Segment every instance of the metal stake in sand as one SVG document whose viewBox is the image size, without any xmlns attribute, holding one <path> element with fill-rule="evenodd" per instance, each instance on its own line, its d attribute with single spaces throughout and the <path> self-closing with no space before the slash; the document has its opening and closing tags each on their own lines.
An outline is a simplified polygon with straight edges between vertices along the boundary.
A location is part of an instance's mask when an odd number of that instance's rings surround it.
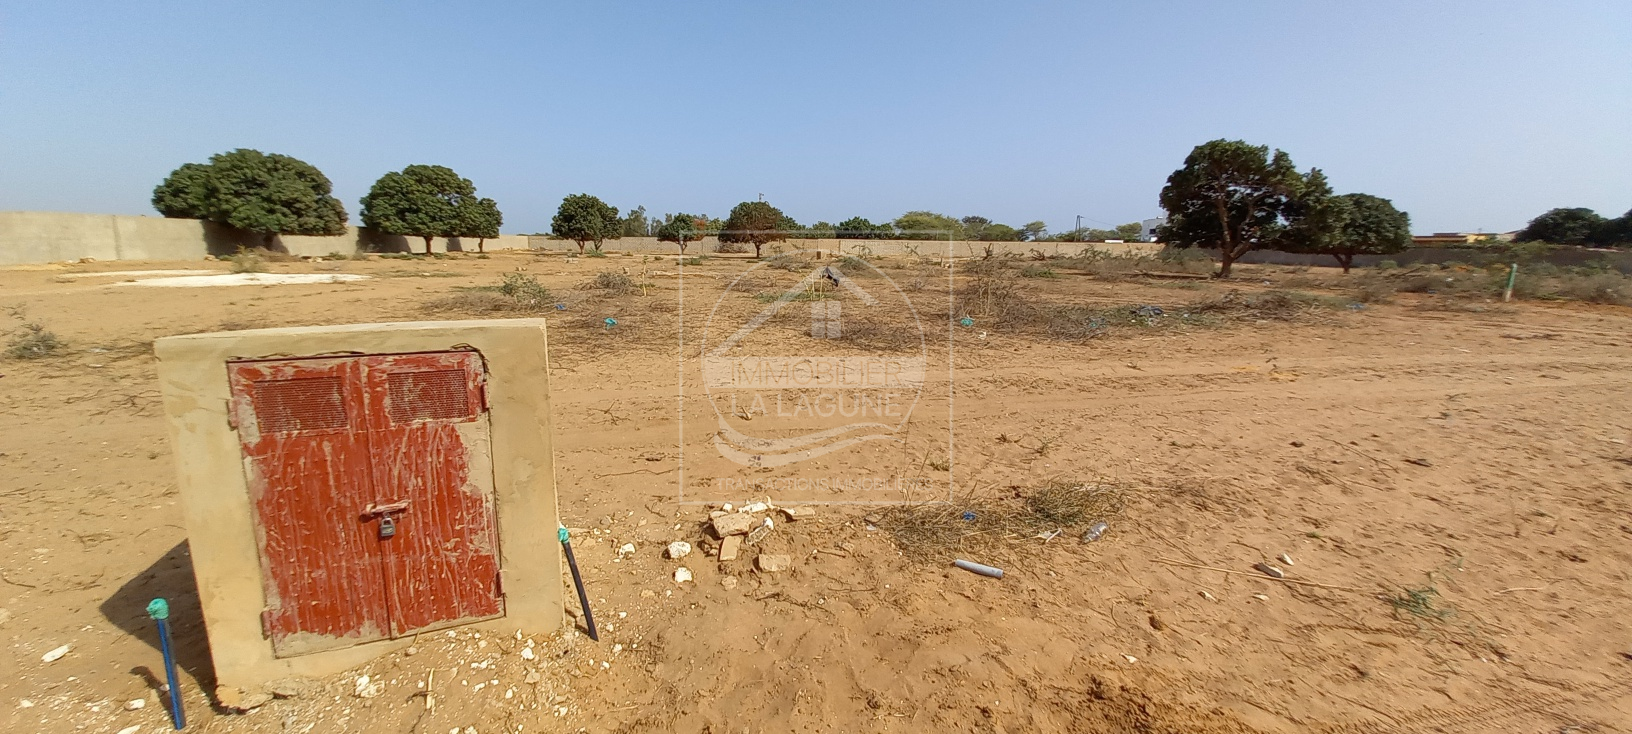
<svg viewBox="0 0 1632 734">
<path fill-rule="evenodd" d="M 586 592 L 570 541 L 569 532 L 565 526 L 560 526 L 558 530 L 558 538 L 563 547 L 575 585 L 585 619 L 588 636 L 594 641 L 598 641 L 598 635 L 588 601 Z"/>
<path fill-rule="evenodd" d="M 1517 268 L 1517 264 L 1513 263 L 1510 268 L 1510 272 L 1504 293 L 1504 302 L 1510 302 L 1515 283 Z"/>
<path fill-rule="evenodd" d="M 167 682 L 170 707 L 174 728 L 179 731 L 185 728 L 185 720 L 172 648 L 170 631 L 168 622 L 169 612 L 167 601 L 161 597 L 151 601 L 147 608 L 148 615 L 156 622 L 159 635 Z"/>
</svg>

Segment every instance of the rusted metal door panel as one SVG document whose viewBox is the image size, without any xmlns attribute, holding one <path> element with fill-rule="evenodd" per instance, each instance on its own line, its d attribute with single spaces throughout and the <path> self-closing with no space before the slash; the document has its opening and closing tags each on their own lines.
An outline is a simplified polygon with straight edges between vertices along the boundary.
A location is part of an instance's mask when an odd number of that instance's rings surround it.
<svg viewBox="0 0 1632 734">
<path fill-rule="evenodd" d="M 479 355 L 469 352 L 365 357 L 362 361 L 369 408 L 370 441 L 374 451 L 374 482 L 379 503 L 405 507 L 397 516 L 395 535 L 379 540 L 384 547 L 386 595 L 391 612 L 393 636 L 502 615 L 503 608 L 497 585 L 499 567 L 488 449 L 489 441 L 483 391 L 484 373 Z"/>
<path fill-rule="evenodd" d="M 446 353 L 235 362 L 229 365 L 233 399 L 232 414 L 240 432 L 254 509 L 268 602 L 265 623 L 277 656 L 296 655 L 502 615 L 483 370 L 480 356 L 466 351 Z"/>
<path fill-rule="evenodd" d="M 279 657 L 347 646 L 384 637 L 391 628 L 386 601 L 380 591 L 385 579 L 378 542 L 357 517 L 356 508 L 372 500 L 372 462 L 362 423 L 366 418 L 360 366 L 355 359 L 315 359 L 231 364 L 232 415 L 238 427 L 256 525 L 268 606 L 262 621 Z"/>
</svg>

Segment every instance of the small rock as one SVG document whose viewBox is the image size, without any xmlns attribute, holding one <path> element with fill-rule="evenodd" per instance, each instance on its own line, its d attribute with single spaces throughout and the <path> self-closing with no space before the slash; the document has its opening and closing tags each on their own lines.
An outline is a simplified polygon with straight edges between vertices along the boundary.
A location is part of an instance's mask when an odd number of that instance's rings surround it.
<svg viewBox="0 0 1632 734">
<path fill-rule="evenodd" d="M 721 562 L 735 560 L 739 555 L 743 542 L 743 536 L 732 535 L 724 538 L 720 546 L 718 558 Z"/>
<path fill-rule="evenodd" d="M 1203 598 L 1212 601 L 1216 601 L 1215 597 L 1214 597 L 1208 592 L 1202 589 L 1199 593 Z"/>
<path fill-rule="evenodd" d="M 528 684 L 535 684 L 541 681 L 542 677 L 541 674 L 533 670 L 529 670 L 524 677 L 524 682 Z"/>
<path fill-rule="evenodd" d="M 1274 566 L 1264 563 L 1256 563 L 1253 568 L 1272 578 L 1280 579 L 1285 577 L 1285 573 L 1280 569 Z"/>
<path fill-rule="evenodd" d="M 64 644 L 45 653 L 41 658 L 42 662 L 49 663 L 60 659 L 66 655 L 71 649 L 71 645 Z"/>
<path fill-rule="evenodd" d="M 710 512 L 710 519 L 721 517 L 729 514 L 722 510 L 715 510 Z"/>
<path fill-rule="evenodd" d="M 1431 467 L 1434 465 L 1428 459 L 1422 458 L 1412 458 L 1404 460 L 1408 463 L 1423 467 Z"/>
<path fill-rule="evenodd" d="M 1129 663 L 1137 663 L 1138 659 L 1134 656 L 1124 654 L 1123 656 L 1127 661 Z"/>
<path fill-rule="evenodd" d="M 134 711 L 142 709 L 145 707 L 146 703 L 145 699 L 133 699 L 126 702 L 123 706 L 124 709 L 128 711 Z"/>
<path fill-rule="evenodd" d="M 419 652 L 417 647 L 410 646 L 404 650 L 404 656 L 414 656 Z"/>
<path fill-rule="evenodd" d="M 1295 565 L 1289 555 L 1285 553 L 1281 553 L 1278 558 L 1281 562 L 1290 567 Z"/>
<path fill-rule="evenodd" d="M 791 557 L 783 554 L 760 554 L 756 560 L 756 565 L 759 571 L 767 573 L 772 573 L 786 571 L 791 567 Z"/>
<path fill-rule="evenodd" d="M 622 557 L 633 555 L 636 551 L 636 546 L 632 543 L 627 543 L 620 547 L 617 551 L 618 556 Z"/>
<path fill-rule="evenodd" d="M 649 589 L 643 589 L 640 593 L 641 598 L 654 598 L 656 595 L 656 591 Z"/>
<path fill-rule="evenodd" d="M 744 535 L 751 531 L 756 524 L 753 517 L 743 514 L 731 514 L 712 519 L 711 524 L 714 534 L 718 537 L 722 538 L 732 535 Z"/>
<path fill-rule="evenodd" d="M 372 681 L 369 675 L 364 675 L 357 677 L 354 688 L 354 695 L 361 698 L 371 698 L 377 696 L 384 691 L 385 685 L 383 681 Z"/>
<path fill-rule="evenodd" d="M 311 683 L 300 679 L 289 678 L 277 680 L 268 684 L 267 689 L 274 697 L 281 699 L 294 699 L 307 694 L 311 689 Z M 222 689 L 218 688 L 216 697 L 220 698 Z"/>
<path fill-rule="evenodd" d="M 523 648 L 520 653 L 520 657 L 524 660 L 530 661 L 536 659 L 536 654 L 533 649 L 529 647 L 530 648 Z"/>
<path fill-rule="evenodd" d="M 1155 613 L 1149 613 L 1148 622 L 1151 628 L 1157 631 L 1161 631 L 1165 630 L 1167 626 L 1164 621 L 1159 618 Z"/>
<path fill-rule="evenodd" d="M 21 708 L 31 708 L 35 706 L 34 701 L 23 699 L 19 701 L 18 706 Z"/>
<path fill-rule="evenodd" d="M 800 506 L 796 507 L 780 507 L 779 510 L 789 522 L 803 519 L 808 519 L 814 516 L 815 512 L 814 507 L 808 506 Z"/>
<path fill-rule="evenodd" d="M 1260 600 L 1266 601 L 1270 598 L 1268 596 L 1260 593 L 1253 594 L 1253 598 Z"/>
<path fill-rule="evenodd" d="M 761 513 L 769 509 L 768 503 L 756 501 L 743 506 L 737 511 L 753 514 Z"/>
<path fill-rule="evenodd" d="M 726 576 L 722 578 L 721 583 L 722 587 L 729 590 L 737 587 L 739 582 L 737 578 L 733 576 Z"/>
<path fill-rule="evenodd" d="M 1300 441 L 1291 441 L 1290 444 L 1292 447 L 1299 448 L 1303 447 L 1305 444 Z"/>
<path fill-rule="evenodd" d="M 733 511 L 733 505 L 730 503 L 724 503 L 721 507 L 722 510 L 729 513 Z"/>
<path fill-rule="evenodd" d="M 134 725 L 118 730 L 117 734 L 135 734 L 141 730 L 142 726 L 140 725 Z"/>
<path fill-rule="evenodd" d="M 693 574 L 687 567 L 678 567 L 674 573 L 674 581 L 677 583 L 682 583 L 691 582 L 693 579 Z"/>
<path fill-rule="evenodd" d="M 666 556 L 671 559 L 677 559 L 682 558 L 688 555 L 692 552 L 692 547 L 690 543 L 683 541 L 676 541 L 669 544 L 666 550 Z"/>
</svg>

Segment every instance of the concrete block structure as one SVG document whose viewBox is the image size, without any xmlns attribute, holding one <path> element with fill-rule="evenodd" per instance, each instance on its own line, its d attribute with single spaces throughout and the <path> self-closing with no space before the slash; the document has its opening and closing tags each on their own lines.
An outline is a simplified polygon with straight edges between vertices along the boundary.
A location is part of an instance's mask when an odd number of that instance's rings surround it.
<svg viewBox="0 0 1632 734">
<path fill-rule="evenodd" d="M 190 548 L 221 700 L 255 694 L 281 678 L 331 675 L 406 644 L 417 633 L 470 624 L 501 632 L 544 633 L 560 627 L 564 619 L 551 439 L 545 322 L 541 319 L 370 324 L 238 331 L 163 338 L 156 342 L 163 401 L 174 449 Z"/>
</svg>

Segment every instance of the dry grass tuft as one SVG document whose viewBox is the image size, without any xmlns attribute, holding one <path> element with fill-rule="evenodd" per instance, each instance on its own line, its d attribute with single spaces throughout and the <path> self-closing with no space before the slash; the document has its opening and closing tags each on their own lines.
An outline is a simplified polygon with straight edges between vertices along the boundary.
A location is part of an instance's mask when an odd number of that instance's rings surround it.
<svg viewBox="0 0 1632 734">
<path fill-rule="evenodd" d="M 447 297 L 428 303 L 429 310 L 479 314 L 521 313 L 525 314 L 542 313 L 553 309 L 553 304 L 550 292 L 531 275 L 519 272 L 511 272 L 503 275 L 499 285 L 460 289 Z"/>
<path fill-rule="evenodd" d="M 1075 483 L 1056 480 L 1002 497 L 976 497 L 952 503 L 930 503 L 895 506 L 879 513 L 878 526 L 889 532 L 902 553 L 918 561 L 941 563 L 963 554 L 990 560 L 1009 559 L 1042 543 L 1037 534 L 1063 530 L 1053 543 L 1080 543 L 1081 531 L 1098 521 L 1109 522 L 1122 512 L 1126 492 L 1117 485 Z M 965 519 L 965 513 L 972 513 L 972 519 Z"/>
</svg>

